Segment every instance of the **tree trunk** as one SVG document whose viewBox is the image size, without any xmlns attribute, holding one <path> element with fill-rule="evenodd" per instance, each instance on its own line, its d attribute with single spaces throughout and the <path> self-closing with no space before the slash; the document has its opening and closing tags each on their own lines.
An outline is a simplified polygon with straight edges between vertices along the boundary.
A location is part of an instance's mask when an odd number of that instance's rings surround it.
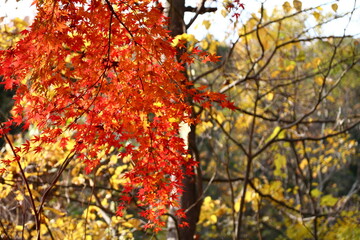
<svg viewBox="0 0 360 240">
<path fill-rule="evenodd" d="M 178 238 L 182 240 L 189 240 L 194 239 L 196 231 L 196 225 L 199 219 L 200 210 L 202 202 L 200 198 L 202 193 L 201 168 L 197 167 L 196 169 L 193 169 L 193 175 L 187 175 L 183 182 L 183 189 L 184 191 L 181 197 L 181 208 L 186 211 L 186 219 L 180 219 L 186 221 L 189 225 L 188 227 L 180 228 Z M 184 22 L 185 4 L 185 0 L 169 0 L 168 3 L 169 30 L 171 31 L 171 35 L 174 36 L 180 35 L 186 32 L 186 28 Z M 188 135 L 188 149 L 190 153 L 195 160 L 199 162 L 199 156 L 197 147 L 196 142 L 196 127 L 197 126 L 193 125 L 190 127 L 190 131 Z M 168 239 L 174 238 L 174 234 L 169 233 Z M 189 104 L 192 104 L 192 99 L 188 99 Z M 186 71 L 184 73 L 188 78 Z M 180 51 L 186 51 L 185 49 Z M 192 114 L 194 115 L 194 109 Z"/>
</svg>

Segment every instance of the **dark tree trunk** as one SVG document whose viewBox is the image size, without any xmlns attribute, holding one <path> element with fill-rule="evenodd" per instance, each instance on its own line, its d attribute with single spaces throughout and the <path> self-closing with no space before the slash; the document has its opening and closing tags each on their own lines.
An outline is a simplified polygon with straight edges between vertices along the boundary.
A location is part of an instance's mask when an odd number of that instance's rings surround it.
<svg viewBox="0 0 360 240">
<path fill-rule="evenodd" d="M 200 167 L 195 168 L 197 169 L 193 169 L 193 175 L 187 175 L 183 182 L 184 187 L 183 188 L 184 192 L 181 198 L 181 208 L 187 211 L 186 215 L 186 219 L 181 219 L 186 221 L 189 225 L 189 227 L 179 228 L 179 239 L 184 240 L 189 240 L 194 239 L 196 231 L 196 225 L 199 219 L 200 210 L 202 202 L 200 199 L 202 192 L 201 171 Z M 184 21 L 185 5 L 185 0 L 170 0 L 169 3 L 168 15 L 169 19 L 169 29 L 171 32 L 172 36 L 180 35 L 186 32 L 186 29 Z M 199 161 L 199 156 L 197 147 L 196 142 L 196 127 L 197 126 L 193 125 L 190 127 L 190 131 L 188 135 L 188 149 L 193 158 L 197 161 Z M 192 100 L 190 97 L 188 100 L 189 104 L 192 104 Z M 183 73 L 188 77 L 186 72 Z M 193 112 L 194 115 L 194 109 Z"/>
</svg>

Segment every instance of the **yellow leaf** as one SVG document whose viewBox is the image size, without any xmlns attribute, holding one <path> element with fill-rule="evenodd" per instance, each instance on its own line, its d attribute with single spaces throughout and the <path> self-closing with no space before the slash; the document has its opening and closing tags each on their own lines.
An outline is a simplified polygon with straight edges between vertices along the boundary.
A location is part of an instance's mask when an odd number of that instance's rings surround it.
<svg viewBox="0 0 360 240">
<path fill-rule="evenodd" d="M 152 104 L 157 107 L 161 107 L 164 105 L 160 102 L 156 102 Z"/>
<path fill-rule="evenodd" d="M 338 6 L 336 3 L 332 4 L 331 6 L 334 12 L 337 12 Z"/>
<path fill-rule="evenodd" d="M 27 229 L 30 229 L 35 226 L 35 223 L 32 221 L 28 221 L 25 225 Z"/>
<path fill-rule="evenodd" d="M 234 205 L 234 208 L 235 212 L 239 212 L 240 208 L 240 201 L 236 201 Z"/>
<path fill-rule="evenodd" d="M 18 191 L 15 191 L 16 194 L 15 199 L 18 201 L 23 201 L 24 200 L 24 196 L 22 195 L 20 191 L 16 190 Z"/>
<path fill-rule="evenodd" d="M 31 190 L 33 191 L 31 191 L 33 196 L 36 197 L 40 198 L 41 196 L 39 192 L 34 189 Z"/>
<path fill-rule="evenodd" d="M 122 159 L 123 163 L 127 163 L 131 161 L 131 157 L 132 156 L 128 155 L 126 156 Z"/>
<path fill-rule="evenodd" d="M 292 65 L 287 66 L 285 69 L 285 71 L 290 72 L 294 70 L 295 69 L 295 65 L 292 64 Z"/>
<path fill-rule="evenodd" d="M 320 76 L 317 76 L 317 78 L 316 76 L 314 80 L 317 85 L 322 86 L 324 82 L 324 78 Z"/>
<path fill-rule="evenodd" d="M 308 161 L 305 159 L 303 159 L 300 164 L 300 166 L 299 164 L 300 169 L 304 170 L 307 165 L 308 165 Z"/>
<path fill-rule="evenodd" d="M 7 197 L 10 192 L 12 192 L 12 190 L 10 186 L 2 184 L 0 184 L 0 199 L 3 198 Z"/>
<path fill-rule="evenodd" d="M 285 156 L 280 154 L 276 154 L 274 161 L 275 168 L 274 173 L 275 176 L 286 177 L 286 173 L 282 170 L 286 167 L 286 158 Z"/>
<path fill-rule="evenodd" d="M 286 13 L 287 13 L 291 10 L 291 6 L 289 2 L 286 1 L 283 5 L 282 5 L 285 12 Z"/>
<path fill-rule="evenodd" d="M 327 96 L 326 99 L 333 103 L 335 102 L 335 98 L 332 96 Z"/>
<path fill-rule="evenodd" d="M 320 65 L 321 61 L 321 59 L 320 58 L 316 58 L 314 59 L 313 59 L 312 63 L 314 68 L 318 67 Z"/>
<path fill-rule="evenodd" d="M 117 155 L 111 155 L 109 163 L 112 164 L 116 164 L 118 162 L 118 158 Z"/>
<path fill-rule="evenodd" d="M 304 64 L 304 69 L 308 69 L 313 65 L 309 62 Z"/>
<path fill-rule="evenodd" d="M 132 227 L 139 228 L 140 224 L 141 226 L 141 221 L 138 219 L 133 218 L 127 221 L 132 224 Z"/>
<path fill-rule="evenodd" d="M 245 201 L 247 202 L 251 202 L 253 199 L 253 193 L 252 192 L 248 190 L 245 194 Z"/>
<path fill-rule="evenodd" d="M 281 71 L 277 70 L 273 72 L 272 71 L 271 76 L 272 78 L 276 78 L 280 73 L 280 72 Z"/>
<path fill-rule="evenodd" d="M 202 40 L 200 43 L 201 48 L 206 50 L 209 46 L 209 44 L 206 40 Z"/>
<path fill-rule="evenodd" d="M 277 137 L 282 138 L 284 137 L 284 135 L 280 133 L 278 133 L 282 130 L 281 127 L 278 126 L 274 128 L 273 132 L 266 140 L 266 142 L 270 141 L 277 136 Z"/>
<path fill-rule="evenodd" d="M 67 214 L 57 209 L 49 207 L 43 207 L 44 210 L 48 210 L 59 216 L 63 216 Z"/>
<path fill-rule="evenodd" d="M 188 34 L 184 33 L 186 34 L 182 34 L 184 40 L 186 40 L 188 42 L 197 41 L 195 37 L 196 36 L 192 34 Z"/>
<path fill-rule="evenodd" d="M 211 41 L 210 44 L 208 51 L 210 54 L 216 54 L 217 50 L 218 42 L 214 41 Z"/>
<path fill-rule="evenodd" d="M 76 144 L 76 141 L 74 139 L 70 139 L 67 143 L 66 147 L 68 150 L 72 150 Z"/>
<path fill-rule="evenodd" d="M 172 46 L 177 46 L 181 40 L 183 41 L 192 42 L 197 41 L 194 35 L 192 34 L 182 33 L 184 34 L 178 35 L 173 39 Z"/>
<path fill-rule="evenodd" d="M 320 18 L 320 16 L 321 16 L 319 12 L 315 11 L 314 13 L 313 11 L 313 15 L 318 22 Z"/>
<path fill-rule="evenodd" d="M 213 215 L 210 216 L 210 221 L 213 225 L 214 224 L 217 222 L 217 216 L 213 214 Z"/>
<path fill-rule="evenodd" d="M 272 101 L 274 99 L 274 95 L 271 91 L 270 93 L 266 95 L 266 99 L 269 101 Z"/>
<path fill-rule="evenodd" d="M 16 225 L 15 230 L 18 231 L 22 231 L 23 230 L 23 226 L 21 225 Z"/>
<path fill-rule="evenodd" d="M 316 188 L 312 190 L 311 191 L 311 196 L 315 197 L 319 197 L 322 193 L 321 191 Z"/>
<path fill-rule="evenodd" d="M 293 3 L 294 7 L 297 11 L 301 11 L 302 7 L 302 2 L 298 0 L 294 0 Z"/>
<path fill-rule="evenodd" d="M 178 119 L 173 117 L 172 117 L 167 120 L 171 123 L 178 122 Z"/>
<path fill-rule="evenodd" d="M 323 196 L 320 201 L 320 205 L 323 206 L 328 206 L 332 207 L 333 206 L 337 203 L 338 199 L 329 194 L 324 196 Z"/>
<path fill-rule="evenodd" d="M 209 20 L 205 20 L 201 23 L 206 27 L 204 28 L 209 29 L 211 25 L 210 21 Z"/>
</svg>

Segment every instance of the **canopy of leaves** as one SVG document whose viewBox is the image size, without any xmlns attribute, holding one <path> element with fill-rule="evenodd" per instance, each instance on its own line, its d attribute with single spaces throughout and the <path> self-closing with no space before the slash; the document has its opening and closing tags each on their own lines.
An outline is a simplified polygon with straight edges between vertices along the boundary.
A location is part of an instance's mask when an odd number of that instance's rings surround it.
<svg viewBox="0 0 360 240">
<path fill-rule="evenodd" d="M 136 196 L 140 206 L 149 208 L 142 211 L 142 215 L 150 221 L 149 226 L 164 224 L 157 218 L 165 213 L 168 206 L 176 206 L 183 177 L 196 163 L 186 155 L 183 139 L 178 135 L 180 122 L 192 123 L 196 119 L 191 119 L 190 108 L 186 100 L 190 95 L 195 101 L 210 100 L 223 100 L 220 95 L 204 93 L 189 88 L 190 84 L 182 72 L 184 67 L 176 59 L 177 52 L 166 29 L 166 20 L 160 10 L 153 1 L 74 1 L 35 1 L 38 13 L 29 29 L 22 31 L 23 37 L 14 47 L 1 51 L 0 61 L 2 66 L 0 71 L 5 89 L 16 89 L 15 104 L 12 119 L 4 124 L 0 134 L 7 134 L 9 125 L 25 123 L 24 129 L 31 124 L 41 131 L 21 146 L 12 146 L 13 157 L 1 161 L 6 165 L 13 161 L 20 161 L 30 152 L 40 153 L 50 144 L 59 143 L 61 148 L 70 150 L 64 161 L 64 167 L 73 158 L 86 164 L 85 172 L 90 173 L 103 160 L 100 153 L 117 154 L 120 161 L 131 163 L 129 169 L 122 177 L 128 181 L 123 186 L 122 204 L 118 210 L 118 214 L 122 214 L 122 209 Z M 185 62 L 192 62 L 192 52 L 188 52 L 180 58 Z M 179 166 L 186 166 L 184 171 L 179 171 Z"/>
</svg>

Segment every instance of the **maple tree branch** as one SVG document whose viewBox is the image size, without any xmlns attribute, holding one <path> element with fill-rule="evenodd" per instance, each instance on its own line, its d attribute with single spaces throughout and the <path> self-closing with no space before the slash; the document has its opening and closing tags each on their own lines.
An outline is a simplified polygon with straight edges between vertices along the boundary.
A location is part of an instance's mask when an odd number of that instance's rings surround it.
<svg viewBox="0 0 360 240">
<path fill-rule="evenodd" d="M 112 29 L 111 27 L 113 18 L 113 14 L 111 14 L 110 17 L 109 23 L 108 38 L 108 54 L 107 52 L 108 57 L 107 55 L 108 60 L 108 64 L 110 64 L 110 60 L 111 48 L 111 43 Z"/>
<path fill-rule="evenodd" d="M 179 240 L 180 232 L 178 221 L 176 217 L 172 214 L 168 213 L 166 213 L 162 215 L 167 216 L 168 216 L 174 221 L 175 225 L 176 232 L 177 236 L 177 240 L 178 238 Z"/>
<path fill-rule="evenodd" d="M 185 210 L 183 211 L 186 213 L 192 209 L 194 207 L 201 201 L 203 200 L 204 196 L 211 184 L 213 179 L 214 179 L 216 175 L 216 170 L 213 175 L 208 182 L 208 183 L 204 190 L 195 202 L 191 205 Z"/>
<path fill-rule="evenodd" d="M 193 79 L 193 82 L 196 82 L 202 78 L 203 78 L 208 75 L 214 72 L 219 69 L 223 68 L 230 59 L 235 49 L 236 44 L 240 41 L 240 38 L 236 38 L 238 39 L 232 44 L 232 46 L 226 55 L 222 60 L 220 64 L 217 65 L 213 68 L 199 75 Z M 220 89 L 220 93 L 222 93 L 221 91 Z"/>
<path fill-rule="evenodd" d="M 40 217 L 43 207 L 44 203 L 50 192 L 56 184 L 56 183 L 59 179 L 61 175 L 68 165 L 72 159 L 75 155 L 75 153 L 74 152 L 70 152 L 67 156 L 58 170 L 57 174 L 54 177 L 51 183 L 47 189 L 45 191 L 42 196 L 39 207 L 37 211 L 37 213 Z"/>
<path fill-rule="evenodd" d="M 125 29 L 130 35 L 133 39 L 136 44 L 138 43 L 134 40 L 134 37 L 132 33 L 129 29 L 122 21 L 119 17 L 117 13 L 116 13 L 109 0 L 105 0 L 106 3 L 108 7 L 111 12 L 119 22 Z"/>
<path fill-rule="evenodd" d="M 20 157 L 16 152 L 14 147 L 7 134 L 3 134 L 11 149 L 14 156 L 18 166 L 20 170 L 20 174 L 22 177 L 24 183 L 29 194 L 31 205 L 34 212 L 34 216 L 35 220 L 36 229 L 40 234 L 40 220 L 36 210 L 35 200 L 32 194 L 28 180 L 26 177 L 25 173 L 20 163 Z M 4 128 L 3 124 L 1 124 L 1 128 Z"/>
</svg>

